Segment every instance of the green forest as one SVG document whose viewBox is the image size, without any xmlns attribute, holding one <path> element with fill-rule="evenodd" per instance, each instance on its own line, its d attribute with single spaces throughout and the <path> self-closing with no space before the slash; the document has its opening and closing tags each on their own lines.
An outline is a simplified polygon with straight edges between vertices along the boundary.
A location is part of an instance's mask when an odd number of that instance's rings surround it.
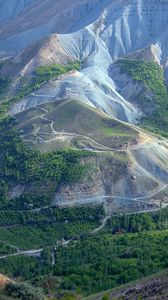
<svg viewBox="0 0 168 300">
<path fill-rule="evenodd" d="M 34 223 L 28 225 L 32 213 L 26 213 L 27 217 L 24 216 L 23 225 L 8 229 L 0 227 L 0 239 L 6 241 L 8 245 L 16 243 L 21 249 L 26 249 L 32 245 L 37 249 L 43 247 L 41 257 L 37 258 L 22 256 L 9 257 L 0 261 L 0 268 L 5 274 L 26 280 L 37 286 L 42 286 L 46 275 L 54 279 L 54 291 L 65 290 L 71 292 L 79 292 L 84 295 L 88 295 L 112 288 L 141 278 L 162 270 L 168 268 L 168 210 L 167 208 L 154 212 L 148 213 L 113 216 L 109 219 L 105 227 L 97 233 L 93 233 L 93 229 L 100 226 L 100 222 L 105 214 L 103 206 L 98 206 L 88 207 L 83 207 L 68 209 L 52 208 L 44 210 L 37 216 L 32 219 Z M 71 239 L 70 243 L 66 246 L 56 243 L 63 238 L 65 239 Z M 53 252 L 55 261 L 52 265 L 52 258 Z M 14 251 L 8 247 L 7 251 Z M 47 288 L 46 293 L 50 292 Z M 25 242 L 25 236 L 28 236 Z"/>
<path fill-rule="evenodd" d="M 80 159 L 86 157 L 94 155 L 93 153 L 84 150 L 68 149 L 46 153 L 42 153 L 36 150 L 28 148 L 22 141 L 17 132 L 13 129 L 14 125 L 14 121 L 11 119 L 6 119 L 0 123 L 0 150 L 2 154 L 0 165 L 0 197 L 1 199 L 0 206 L 5 207 L 8 203 L 8 191 L 13 182 L 30 185 L 33 193 L 29 192 L 22 195 L 21 198 L 9 203 L 9 207 L 19 208 L 23 208 L 23 203 L 30 204 L 34 204 L 35 207 L 42 206 L 49 204 L 52 196 L 60 184 L 71 183 L 80 180 L 84 174 L 88 166 L 80 163 Z M 34 195 L 34 190 L 38 187 L 38 191 Z"/>
<path fill-rule="evenodd" d="M 114 235 L 106 234 L 93 237 L 84 237 L 79 241 L 73 242 L 67 247 L 60 246 L 55 252 L 55 257 L 56 261 L 54 266 L 51 265 L 51 255 L 52 249 L 48 247 L 44 248 L 42 255 L 40 259 L 31 257 L 21 256 L 10 257 L 4 260 L 0 260 L 0 268 L 2 272 L 11 276 L 23 278 L 25 280 L 29 280 L 34 284 L 40 284 L 43 277 L 48 274 L 60 279 L 59 289 L 79 291 L 84 294 L 87 295 L 106 290 L 121 285 L 159 271 L 168 267 L 168 231 L 154 231 L 130 234 Z"/>
<path fill-rule="evenodd" d="M 80 162 L 82 158 L 93 155 L 94 154 L 87 151 L 68 149 L 57 151 L 50 153 L 42 153 L 36 150 L 31 149 L 24 144 L 18 133 L 14 128 L 16 124 L 15 119 L 8 116 L 7 113 L 9 108 L 12 104 L 35 90 L 36 90 L 46 82 L 68 72 L 80 68 L 80 63 L 75 61 L 66 65 L 59 65 L 41 66 L 34 71 L 34 75 L 30 80 L 24 79 L 25 83 L 14 97 L 9 99 L 3 96 L 1 100 L 0 111 L 0 150 L 2 154 L 0 164 L 0 208 L 9 208 L 13 209 L 20 208 L 29 208 L 31 206 L 35 207 L 44 206 L 50 204 L 53 196 L 57 188 L 61 185 L 74 182 L 80 180 L 84 175 L 87 168 L 85 164 Z M 9 203 L 8 198 L 9 189 L 16 183 L 27 186 L 27 190 L 21 197 L 17 198 Z M 3 92 L 7 92 L 12 79 L 1 78 L 0 82 Z"/>
<path fill-rule="evenodd" d="M 168 137 L 168 92 L 166 84 L 164 77 L 164 72 L 161 66 L 154 62 L 138 60 L 122 59 L 118 61 L 121 72 L 127 73 L 129 75 L 136 81 L 143 82 L 145 87 L 153 93 L 152 99 L 153 103 L 154 110 L 151 114 L 147 114 L 146 116 L 141 119 L 140 124 L 143 128 L 153 132 L 157 134 L 160 134 L 165 137 Z M 143 103 L 150 101 L 146 96 L 146 91 L 137 96 L 137 100 L 141 100 L 141 105 L 139 102 L 140 108 Z"/>
</svg>

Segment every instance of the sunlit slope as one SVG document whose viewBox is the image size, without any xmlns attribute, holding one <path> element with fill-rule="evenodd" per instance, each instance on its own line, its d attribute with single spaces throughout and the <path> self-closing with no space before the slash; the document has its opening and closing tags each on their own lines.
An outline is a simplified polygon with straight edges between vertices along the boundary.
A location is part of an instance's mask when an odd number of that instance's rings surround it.
<svg viewBox="0 0 168 300">
<path fill-rule="evenodd" d="M 39 141 L 40 144 L 53 142 L 56 139 L 62 138 L 66 139 L 86 139 L 85 144 L 96 149 L 96 144 L 98 149 L 107 150 L 113 149 L 120 150 L 130 144 L 137 144 L 139 132 L 133 129 L 128 125 L 122 123 L 112 118 L 96 109 L 91 107 L 76 100 L 59 100 L 45 104 L 26 110 L 22 113 L 15 115 L 19 124 L 17 128 L 22 130 L 24 138 L 29 140 L 32 136 L 32 143 L 36 142 L 37 145 Z"/>
<path fill-rule="evenodd" d="M 88 198 L 92 201 L 98 201 L 97 197 L 103 200 L 104 196 L 108 196 L 111 202 L 116 199 L 122 197 L 128 204 L 131 198 L 140 202 L 153 203 L 159 204 L 161 199 L 164 199 L 168 181 L 168 167 L 167 163 L 168 147 L 166 140 L 158 138 L 135 128 L 135 129 L 125 123 L 120 122 L 93 108 L 76 100 L 60 100 L 51 103 L 43 104 L 37 107 L 29 109 L 15 116 L 18 123 L 17 127 L 22 137 L 27 144 L 45 151 L 50 151 L 67 147 L 73 147 L 92 151 L 98 157 L 90 160 L 92 170 L 96 170 L 92 174 L 92 181 L 88 185 L 87 180 L 76 185 L 61 188 L 56 195 L 56 199 L 60 199 L 60 194 L 63 203 L 70 200 L 79 202 Z M 71 190 L 71 197 L 69 198 L 69 190 Z"/>
</svg>

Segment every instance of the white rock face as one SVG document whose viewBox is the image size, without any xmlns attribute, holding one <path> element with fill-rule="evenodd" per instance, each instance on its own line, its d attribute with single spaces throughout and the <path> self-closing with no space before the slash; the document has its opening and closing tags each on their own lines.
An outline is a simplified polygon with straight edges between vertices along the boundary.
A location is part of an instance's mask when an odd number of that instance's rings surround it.
<svg viewBox="0 0 168 300">
<path fill-rule="evenodd" d="M 52 33 L 67 33 L 71 31 L 75 31 L 79 28 L 83 27 L 93 21 L 98 17 L 101 12 L 106 1 L 102 2 L 102 0 L 92 0 L 88 1 L 84 0 L 81 1 L 77 0 L 72 1 L 66 0 L 58 1 L 60 0 L 33 0 L 27 7 L 18 18 L 14 20 L 14 21 L 4 25 L 0 30 L 0 38 L 3 42 L 2 48 L 0 44 L 0 56 L 8 56 L 13 54 L 28 46 L 32 43 L 36 42 Z M 5 5 L 3 3 L 3 10 L 6 11 Z M 7 4 L 10 5 L 10 0 L 7 0 Z"/>
<path fill-rule="evenodd" d="M 26 0 L 7 0 L 1 2 L 0 22 L 2 23 L 14 17 L 14 20 L 9 24 L 6 23 L 0 30 L 0 38 L 2 42 L 0 46 L 1 54 L 15 52 L 52 33 L 63 33 L 74 32 L 84 27 L 89 26 L 96 36 L 100 36 L 102 40 L 106 43 L 107 47 L 110 51 L 111 56 L 115 59 L 120 56 L 144 47 L 156 42 L 161 43 L 161 48 L 164 47 L 163 43 L 166 36 L 167 24 L 168 20 L 168 2 L 164 0 L 157 1 L 153 0 L 81 0 L 72 0 L 74 1 L 64 0 L 61 1 L 57 0 Z"/>
<path fill-rule="evenodd" d="M 116 92 L 115 86 L 113 80 L 108 75 L 108 70 L 112 62 L 112 60 L 107 47 L 105 43 L 97 36 L 94 33 L 90 28 L 85 28 L 75 33 L 63 35 L 59 35 L 58 37 L 61 46 L 69 57 L 84 62 L 84 65 L 81 71 L 75 74 L 66 76 L 54 82 L 48 84 L 38 91 L 35 96 L 31 95 L 19 103 L 15 105 L 11 112 L 13 114 L 20 112 L 33 106 L 36 106 L 44 102 L 53 101 L 54 98 L 62 98 L 60 97 L 77 99 L 92 106 L 96 107 L 110 115 L 123 121 L 127 121 L 134 124 L 140 115 L 138 109 L 128 102 Z"/>
<path fill-rule="evenodd" d="M 53 97 L 67 97 L 72 98 L 77 97 L 77 99 L 96 107 L 116 118 L 133 123 L 140 117 L 141 113 L 135 105 L 131 104 L 127 101 L 129 97 L 124 98 L 117 93 L 114 82 L 109 73 L 110 66 L 117 58 L 143 48 L 152 46 L 155 50 L 155 55 L 157 59 L 166 69 L 168 65 L 168 47 L 167 36 L 168 8 L 166 1 L 144 0 L 117 0 L 113 1 L 109 0 L 83 0 L 81 1 L 77 0 L 71 1 L 71 6 L 68 0 L 58 1 L 46 0 L 42 3 L 40 0 L 36 0 L 29 4 L 22 14 L 11 23 L 4 26 L 0 32 L 0 54 L 8 56 L 31 44 L 32 42 L 37 41 L 53 32 L 61 33 L 57 35 L 57 44 L 65 53 L 69 57 L 73 59 L 79 59 L 82 63 L 82 70 L 74 76 L 69 76 L 54 83 L 43 87 L 43 89 L 38 92 L 38 96 L 31 96 L 16 105 L 12 111 L 12 115 L 32 106 L 36 106 L 45 101 L 52 101 Z M 29 63 L 23 66 L 23 73 L 30 72 L 33 64 L 37 65 L 37 61 L 32 59 Z M 54 60 L 54 48 L 50 53 L 50 58 L 48 61 Z"/>
<path fill-rule="evenodd" d="M 165 1 L 143 0 L 130 0 L 128 1 L 115 1 L 110 4 L 106 10 L 106 17 L 104 22 L 105 26 L 101 31 L 100 35 L 108 46 L 112 55 L 115 59 L 121 56 L 129 53 L 141 48 L 143 48 L 155 41 L 159 39 L 159 37 L 164 30 L 166 30 L 168 18 L 168 3 Z"/>
</svg>

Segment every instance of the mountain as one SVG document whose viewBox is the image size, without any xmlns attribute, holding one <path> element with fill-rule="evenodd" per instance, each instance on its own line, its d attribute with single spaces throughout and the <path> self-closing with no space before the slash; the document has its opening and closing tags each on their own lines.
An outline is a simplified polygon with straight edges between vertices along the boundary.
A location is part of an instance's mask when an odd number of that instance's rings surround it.
<svg viewBox="0 0 168 300">
<path fill-rule="evenodd" d="M 12 21 L 5 25 L 1 29 L 1 40 L 3 40 L 2 51 L 8 52 L 12 38 L 15 39 L 16 52 L 21 48 L 31 44 L 32 42 L 28 37 L 32 37 L 34 42 L 55 32 L 63 34 L 80 30 L 85 27 L 89 27 L 95 35 L 100 37 L 104 41 L 110 52 L 115 59 L 123 55 L 141 48 L 144 48 L 154 41 L 163 52 L 165 45 L 158 45 L 166 39 L 167 23 L 167 5 L 165 1 L 146 1 L 140 0 L 134 1 L 120 0 L 108 1 L 94 0 L 90 1 L 84 0 L 79 2 L 74 0 L 70 3 L 65 0 L 61 2 L 50 0 L 41 1 L 36 0 L 34 1 L 18 1 L 20 2 L 13 1 L 13 6 L 11 9 Z M 10 20 L 9 11 L 4 9 L 11 3 L 7 1 L 0 5 L 5 12 L 3 17 Z M 38 17 L 33 18 L 34 14 L 38 11 Z M 22 43 L 18 42 L 21 37 Z M 133 27 L 136 23 L 136 29 Z M 163 58 L 162 53 L 159 55 Z"/>
<path fill-rule="evenodd" d="M 58 1 L 46 0 L 42 1 L 20 1 L 16 3 L 8 11 L 9 0 L 0 4 L 5 13 L 0 32 L 0 52 L 1 58 L 0 77 L 4 87 L 1 92 L 1 98 L 6 97 L 2 114 L 4 110 L 17 119 L 17 124 L 13 126 L 26 144 L 39 150 L 50 153 L 64 147 L 80 149 L 96 153 L 97 159 L 91 158 L 93 170 L 90 183 L 86 179 L 88 175 L 69 185 L 60 185 L 52 196 L 52 203 L 62 195 L 62 203 L 71 199 L 69 193 L 73 194 L 73 199 L 78 198 L 78 202 L 87 201 L 91 197 L 94 202 L 98 197 L 105 201 L 106 197 L 127 201 L 138 199 L 156 207 L 160 201 L 164 200 L 167 193 L 168 175 L 167 161 L 168 147 L 167 140 L 154 134 L 159 134 L 166 137 L 168 126 L 167 102 L 168 96 L 166 83 L 167 65 L 167 34 L 168 5 L 163 1 L 145 1 L 141 0 L 119 1 L 84 0 L 80 1 Z M 8 194 L 19 197 L 32 192 L 32 184 L 14 176 L 8 180 Z M 111 155 L 115 165 L 124 166 L 124 172 L 119 173 L 110 166 Z M 145 132 L 144 129 L 154 133 Z"/>
<path fill-rule="evenodd" d="M 168 3 L 164 0 L 17 0 L 0 0 L 0 249 L 0 268 L 2 285 L 1 296 L 5 299 L 17 298 L 74 300 L 88 296 L 92 299 L 133 299 L 149 298 L 167 299 L 167 271 L 163 271 L 168 267 L 168 131 Z M 139 279 L 161 271 L 165 272 L 141 281 Z M 137 280 L 135 284 L 124 285 Z M 31 284 L 43 290 L 33 288 Z"/>
</svg>

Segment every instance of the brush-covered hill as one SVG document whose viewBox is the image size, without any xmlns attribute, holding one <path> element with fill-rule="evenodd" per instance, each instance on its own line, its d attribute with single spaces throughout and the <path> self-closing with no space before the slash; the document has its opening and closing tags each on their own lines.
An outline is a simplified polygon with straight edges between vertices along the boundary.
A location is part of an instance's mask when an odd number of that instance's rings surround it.
<svg viewBox="0 0 168 300">
<path fill-rule="evenodd" d="M 132 299 L 136 300 L 143 299 L 151 300 L 155 299 L 156 300 L 167 299 L 168 295 L 168 270 L 161 272 L 149 277 L 147 277 L 141 280 L 134 283 L 128 284 L 126 285 L 113 290 L 109 291 L 86 298 L 84 299 L 91 300 L 99 300 L 103 299 L 116 300 L 122 299 L 123 300 L 128 300 Z"/>
</svg>

